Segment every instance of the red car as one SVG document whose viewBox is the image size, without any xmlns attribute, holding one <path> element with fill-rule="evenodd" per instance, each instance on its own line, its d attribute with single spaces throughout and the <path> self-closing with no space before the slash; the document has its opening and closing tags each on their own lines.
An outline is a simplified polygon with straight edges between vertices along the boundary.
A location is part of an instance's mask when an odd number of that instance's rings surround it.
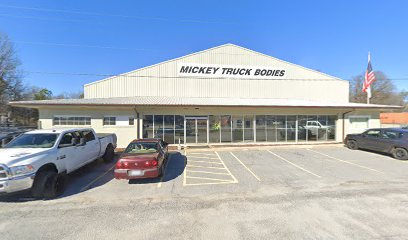
<svg viewBox="0 0 408 240">
<path fill-rule="evenodd" d="M 162 176 L 164 170 L 165 162 L 167 159 L 168 154 L 168 150 L 167 143 L 160 139 L 139 139 L 131 142 L 125 150 L 116 164 L 114 172 L 115 179 L 130 179 L 149 178 L 153 178 Z"/>
</svg>

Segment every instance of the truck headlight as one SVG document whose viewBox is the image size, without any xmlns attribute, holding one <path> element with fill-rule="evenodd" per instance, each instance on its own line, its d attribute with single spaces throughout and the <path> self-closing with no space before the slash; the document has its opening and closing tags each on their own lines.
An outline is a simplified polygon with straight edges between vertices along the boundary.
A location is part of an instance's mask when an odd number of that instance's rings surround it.
<svg viewBox="0 0 408 240">
<path fill-rule="evenodd" d="M 11 166 L 10 171 L 13 177 L 18 176 L 29 174 L 34 172 L 35 170 L 33 166 L 31 165 L 23 165 L 21 166 L 12 167 Z"/>
</svg>

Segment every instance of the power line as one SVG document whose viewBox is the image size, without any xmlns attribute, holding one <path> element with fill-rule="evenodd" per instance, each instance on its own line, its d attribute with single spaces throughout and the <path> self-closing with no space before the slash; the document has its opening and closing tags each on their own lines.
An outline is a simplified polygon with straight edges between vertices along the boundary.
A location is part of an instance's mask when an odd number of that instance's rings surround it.
<svg viewBox="0 0 408 240">
<path fill-rule="evenodd" d="M 132 73 L 120 74 L 111 74 L 89 73 L 77 73 L 55 72 L 51 72 L 31 71 L 23 71 L 23 72 L 31 74 L 55 75 L 72 76 L 85 76 L 110 77 L 117 77 L 140 78 L 158 78 L 173 79 L 177 78 L 190 79 L 208 79 L 208 77 L 198 77 L 176 76 L 164 76 L 146 75 L 130 76 L 128 75 Z M 251 78 L 248 80 L 278 80 L 283 81 L 287 80 L 296 81 L 340 81 L 337 79 L 320 79 L 312 78 L 314 79 L 300 78 L 279 78 L 273 79 L 255 78 Z M 396 81 L 408 81 L 408 77 L 404 78 L 388 78 L 389 80 Z M 223 78 L 218 78 L 221 79 L 230 79 L 232 78 L 225 77 Z M 348 79 L 344 78 L 346 79 L 341 79 L 344 80 L 349 81 L 352 79 Z"/>
<path fill-rule="evenodd" d="M 216 24 L 237 24 L 233 22 L 211 21 L 202 20 L 186 19 L 173 19 L 157 17 L 144 17 L 127 15 L 115 14 L 102 13 L 92 12 L 87 12 L 70 10 L 56 9 L 45 8 L 31 7 L 23 7 L 19 6 L 9 5 L 0 4 L 0 7 L 5 8 L 17 9 L 26 10 L 46 12 L 62 13 L 83 15 L 103 17 L 111 17 L 131 19 L 144 20 L 164 21 L 183 22 L 195 23 Z"/>
</svg>

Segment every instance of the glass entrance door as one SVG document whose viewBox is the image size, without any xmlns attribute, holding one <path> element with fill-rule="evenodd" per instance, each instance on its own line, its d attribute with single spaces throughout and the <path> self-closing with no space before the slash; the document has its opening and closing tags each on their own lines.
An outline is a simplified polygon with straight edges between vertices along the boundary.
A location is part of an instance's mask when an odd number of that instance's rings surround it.
<svg viewBox="0 0 408 240">
<path fill-rule="evenodd" d="M 201 143 L 208 143 L 208 117 L 186 117 L 186 128 L 185 132 L 186 136 L 186 143 L 188 144 Z"/>
</svg>

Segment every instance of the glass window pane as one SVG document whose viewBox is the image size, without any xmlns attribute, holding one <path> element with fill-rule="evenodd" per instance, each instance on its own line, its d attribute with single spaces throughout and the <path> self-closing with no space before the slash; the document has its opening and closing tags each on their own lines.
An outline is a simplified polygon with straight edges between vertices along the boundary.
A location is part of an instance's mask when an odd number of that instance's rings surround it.
<svg viewBox="0 0 408 240">
<path fill-rule="evenodd" d="M 254 116 L 252 115 L 246 115 L 248 116 L 244 116 L 244 141 L 249 142 L 253 142 L 254 140 L 253 126 L 253 122 Z"/>
<path fill-rule="evenodd" d="M 232 128 L 231 124 L 231 120 L 232 120 L 230 115 L 223 115 L 225 116 L 221 116 L 220 120 L 221 126 L 221 142 L 232 142 L 231 133 Z"/>
<path fill-rule="evenodd" d="M 328 126 L 327 121 L 327 116 L 318 116 L 318 126 L 317 139 L 320 141 L 326 141 L 327 139 Z"/>
<path fill-rule="evenodd" d="M 318 131 L 319 129 L 317 121 L 317 116 L 311 115 L 309 116 L 308 116 L 306 125 L 307 131 L 307 140 L 310 141 L 316 141 L 317 139 Z"/>
<path fill-rule="evenodd" d="M 277 133 L 276 120 L 276 116 L 268 115 L 266 117 L 266 127 L 267 141 L 270 142 L 276 142 L 277 140 Z"/>
<path fill-rule="evenodd" d="M 145 115 L 143 121 L 143 138 L 153 138 L 153 115 Z"/>
<path fill-rule="evenodd" d="M 276 140 L 279 141 L 286 141 L 286 116 L 276 116 L 275 124 L 276 128 Z"/>
<path fill-rule="evenodd" d="M 243 116 L 235 115 L 233 116 L 232 117 L 232 142 L 242 142 L 243 140 Z"/>
<path fill-rule="evenodd" d="M 184 116 L 176 115 L 175 118 L 175 143 L 178 144 L 180 138 L 180 143 L 183 144 L 184 144 Z"/>
<path fill-rule="evenodd" d="M 267 140 L 266 135 L 266 116 L 264 115 L 257 115 L 256 118 L 256 141 L 259 142 L 263 142 Z"/>
<path fill-rule="evenodd" d="M 295 116 L 287 116 L 286 131 L 287 137 L 287 141 L 295 141 L 296 139 L 296 121 L 297 117 Z"/>
<path fill-rule="evenodd" d="M 335 140 L 336 130 L 336 124 L 337 116 L 333 115 L 329 116 L 328 116 L 327 120 L 328 136 L 328 140 Z"/>
<path fill-rule="evenodd" d="M 154 136 L 155 138 L 159 138 L 163 139 L 164 133 L 163 119 L 163 115 L 154 115 Z"/>
<path fill-rule="evenodd" d="M 298 118 L 298 133 L 297 131 L 298 137 L 298 141 L 306 141 L 306 140 L 308 136 L 308 131 L 306 127 L 307 121 L 307 116 L 301 115 L 299 115 Z"/>
<path fill-rule="evenodd" d="M 165 115 L 164 118 L 164 135 L 163 140 L 167 142 L 168 143 L 173 144 L 175 143 L 174 134 L 174 115 Z"/>
<path fill-rule="evenodd" d="M 209 142 L 212 143 L 220 143 L 220 138 L 221 122 L 220 116 L 216 116 L 210 115 L 209 118 Z"/>
</svg>

